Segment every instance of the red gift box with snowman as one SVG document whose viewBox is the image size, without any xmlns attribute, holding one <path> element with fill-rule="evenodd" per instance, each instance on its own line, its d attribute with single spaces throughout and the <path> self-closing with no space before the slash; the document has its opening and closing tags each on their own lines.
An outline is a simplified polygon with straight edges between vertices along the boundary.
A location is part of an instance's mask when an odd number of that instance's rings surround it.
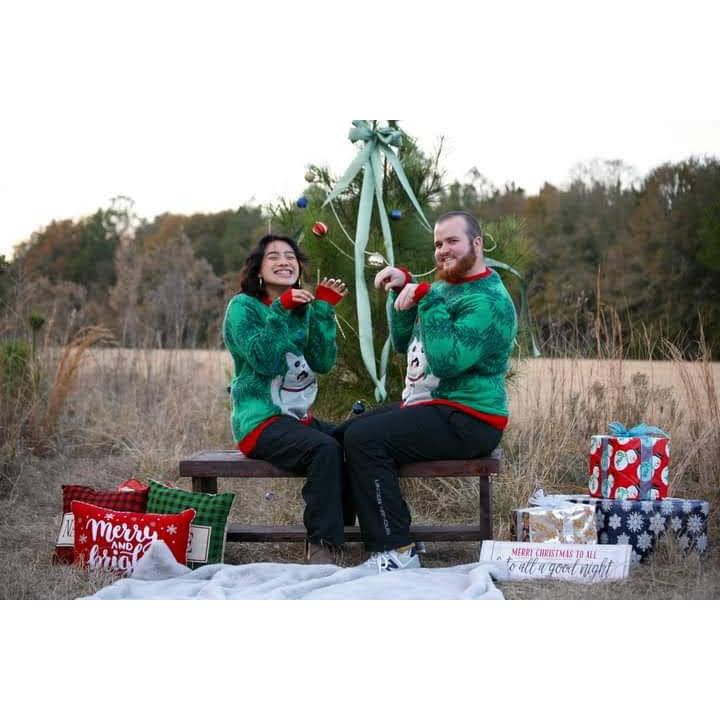
<svg viewBox="0 0 720 720">
<path fill-rule="evenodd" d="M 628 429 L 620 422 L 611 422 L 608 435 L 591 435 L 589 466 L 589 494 L 595 498 L 650 500 L 665 498 L 668 493 L 669 473 L 670 439 L 663 430 L 643 423 Z"/>
</svg>

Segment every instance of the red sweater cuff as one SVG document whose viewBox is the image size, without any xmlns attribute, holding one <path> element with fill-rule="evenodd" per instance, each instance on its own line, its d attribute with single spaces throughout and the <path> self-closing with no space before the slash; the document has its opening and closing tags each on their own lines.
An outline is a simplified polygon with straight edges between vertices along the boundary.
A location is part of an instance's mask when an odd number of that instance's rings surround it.
<svg viewBox="0 0 720 720">
<path fill-rule="evenodd" d="M 286 310 L 290 310 L 294 309 L 298 307 L 302 304 L 295 301 L 292 297 L 292 288 L 289 288 L 280 295 L 279 299 L 281 304 Z"/>
<path fill-rule="evenodd" d="M 398 267 L 398 269 L 405 274 L 405 284 L 412 283 L 413 279 L 411 274 L 407 268 L 403 266 Z M 398 289 L 401 290 L 402 288 Z"/>
<path fill-rule="evenodd" d="M 315 291 L 315 299 L 324 301 L 334 306 L 341 301 L 344 296 L 329 287 L 318 285 Z"/>
<path fill-rule="evenodd" d="M 414 298 L 417 303 L 426 295 L 427 295 L 431 288 L 430 284 L 426 282 L 418 284 L 415 290 L 414 294 Z"/>
</svg>

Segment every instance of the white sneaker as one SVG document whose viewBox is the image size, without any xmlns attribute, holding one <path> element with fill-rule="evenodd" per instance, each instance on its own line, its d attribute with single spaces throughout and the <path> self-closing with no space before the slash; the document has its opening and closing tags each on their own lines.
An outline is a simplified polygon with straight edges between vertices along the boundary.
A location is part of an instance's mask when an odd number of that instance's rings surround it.
<svg viewBox="0 0 720 720">
<path fill-rule="evenodd" d="M 408 551 L 402 552 L 394 550 L 372 553 L 369 559 L 365 561 L 364 565 L 377 570 L 378 574 L 398 570 L 417 568 L 421 567 L 420 559 L 417 554 L 415 544 Z"/>
</svg>

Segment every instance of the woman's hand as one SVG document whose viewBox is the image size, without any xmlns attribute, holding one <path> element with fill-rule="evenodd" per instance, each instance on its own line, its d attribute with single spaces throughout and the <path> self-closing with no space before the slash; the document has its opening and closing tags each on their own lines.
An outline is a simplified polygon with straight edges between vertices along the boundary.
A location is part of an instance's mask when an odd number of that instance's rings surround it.
<svg viewBox="0 0 720 720">
<path fill-rule="evenodd" d="M 285 292 L 289 292 L 293 303 L 296 305 L 303 305 L 312 302 L 314 299 L 314 295 L 309 291 L 305 289 L 299 288 L 292 288 Z"/>
<path fill-rule="evenodd" d="M 318 285 L 318 287 L 324 287 L 329 289 L 337 293 L 342 297 L 346 296 L 348 292 L 346 284 L 340 279 L 331 278 L 329 279 L 324 277 L 322 281 Z"/>
</svg>

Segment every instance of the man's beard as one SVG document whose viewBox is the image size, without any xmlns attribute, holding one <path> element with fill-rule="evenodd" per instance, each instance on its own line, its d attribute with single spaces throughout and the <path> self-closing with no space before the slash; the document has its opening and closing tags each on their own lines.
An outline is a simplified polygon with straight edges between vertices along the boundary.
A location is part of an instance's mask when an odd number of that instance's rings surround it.
<svg viewBox="0 0 720 720">
<path fill-rule="evenodd" d="M 464 279 L 467 273 L 474 265 L 477 259 L 477 254 L 473 245 L 470 243 L 468 252 L 461 258 L 456 260 L 452 267 L 448 269 L 441 268 L 437 268 L 435 276 L 437 280 L 442 280 L 453 283 L 459 282 Z"/>
</svg>

